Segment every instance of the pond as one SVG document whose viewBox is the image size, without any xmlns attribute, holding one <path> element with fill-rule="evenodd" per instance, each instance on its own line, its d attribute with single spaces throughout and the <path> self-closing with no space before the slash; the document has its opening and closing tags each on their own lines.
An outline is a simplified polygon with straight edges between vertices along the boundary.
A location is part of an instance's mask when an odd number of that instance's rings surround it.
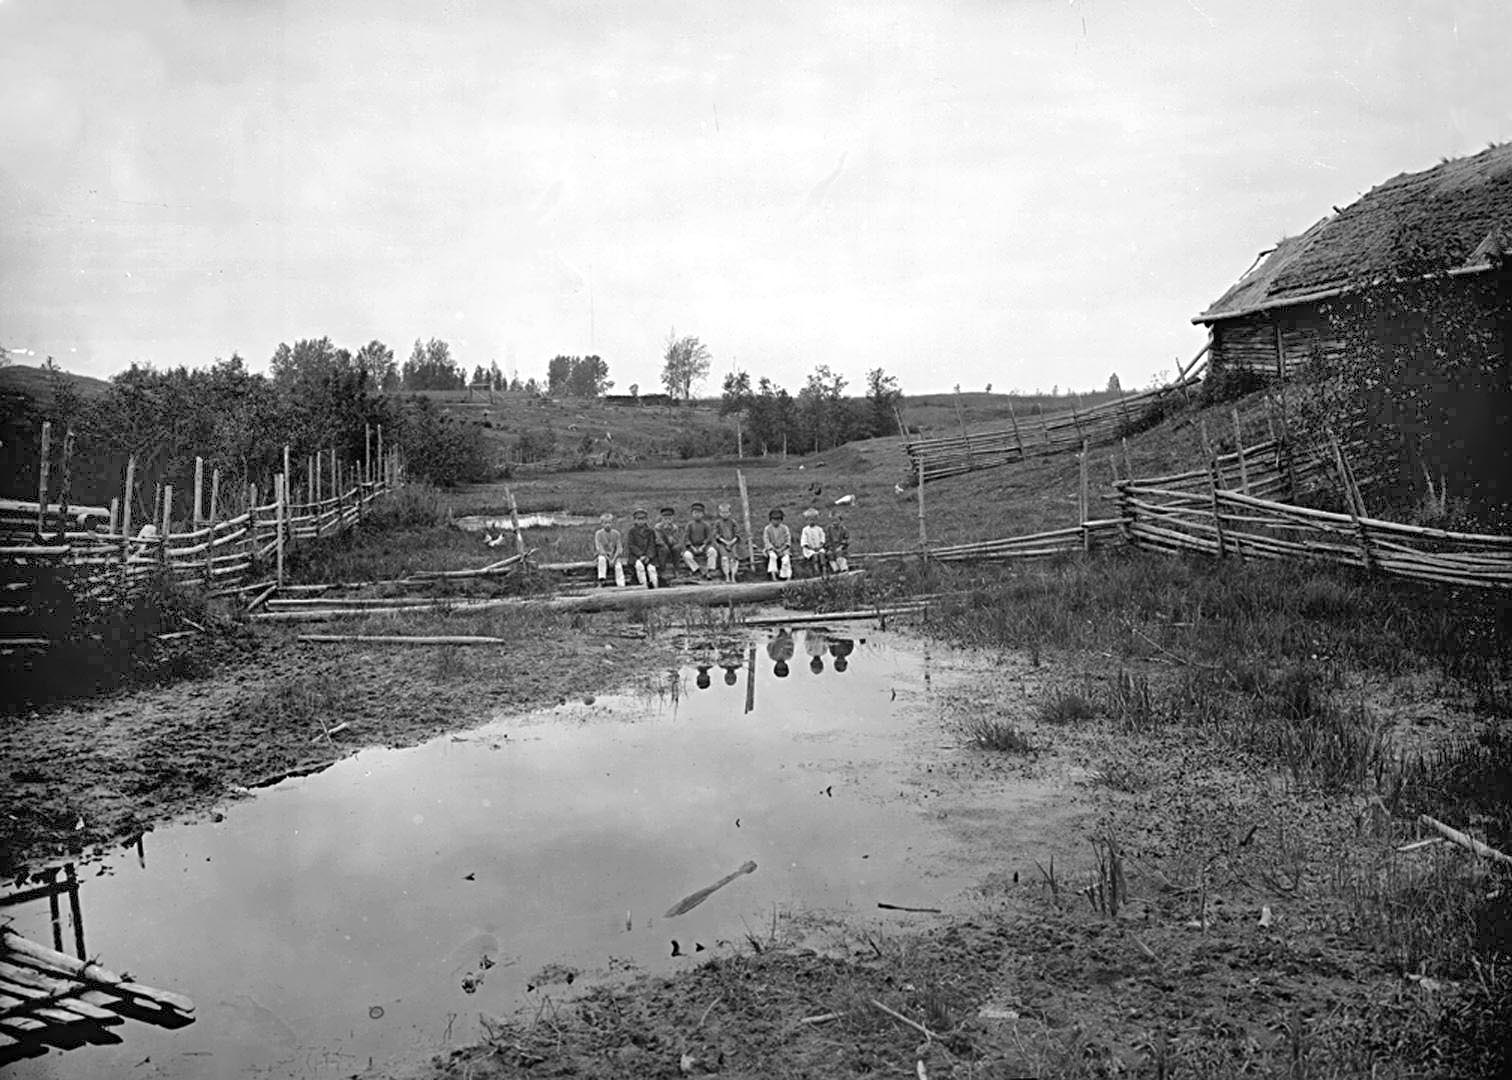
<svg viewBox="0 0 1512 1080">
<path fill-rule="evenodd" d="M 363 1068 L 476 1040 L 479 1015 L 570 992 L 568 982 L 631 970 L 669 971 L 768 934 L 776 912 L 846 911 L 880 917 L 876 902 L 928 906 L 968 886 L 966 858 L 958 875 L 924 868 L 915 854 L 947 844 L 938 825 L 876 776 L 890 767 L 898 778 L 943 736 L 918 706 L 928 693 L 927 657 L 885 633 L 858 639 L 818 630 L 780 631 L 752 643 L 706 644 L 682 672 L 648 674 L 648 689 L 487 723 L 413 748 L 365 750 L 316 775 L 293 779 L 226 806 L 222 820 L 160 827 L 142 843 L 79 867 L 88 952 L 106 966 L 195 999 L 198 1019 L 175 1032 L 128 1021 L 119 1044 L 53 1052 L 10 1066 L 14 1077 L 342 1076 Z M 43 943 L 52 937 L 45 902 L 8 908 L 18 930 Z M 679 901 L 731 875 L 730 880 L 683 914 L 670 914 Z"/>
<path fill-rule="evenodd" d="M 570 527 L 596 524 L 598 519 L 564 512 L 553 512 L 524 513 L 517 515 L 521 529 L 552 527 Z M 465 531 L 497 533 L 512 530 L 514 524 L 506 512 L 500 515 L 470 515 L 454 518 L 452 524 Z"/>
</svg>

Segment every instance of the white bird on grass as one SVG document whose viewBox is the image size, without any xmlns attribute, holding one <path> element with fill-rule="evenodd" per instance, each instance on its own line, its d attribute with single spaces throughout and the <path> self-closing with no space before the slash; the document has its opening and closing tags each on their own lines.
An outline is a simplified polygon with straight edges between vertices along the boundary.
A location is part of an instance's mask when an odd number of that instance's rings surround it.
<svg viewBox="0 0 1512 1080">
<path fill-rule="evenodd" d="M 501 532 L 497 537 L 491 537 L 485 534 L 484 539 L 485 545 L 490 548 L 496 548 L 500 546 L 505 542 L 506 534 Z"/>
<path fill-rule="evenodd" d="M 854 503 L 854 494 L 848 494 L 834 500 L 834 505 L 839 506 L 848 506 Z"/>
</svg>

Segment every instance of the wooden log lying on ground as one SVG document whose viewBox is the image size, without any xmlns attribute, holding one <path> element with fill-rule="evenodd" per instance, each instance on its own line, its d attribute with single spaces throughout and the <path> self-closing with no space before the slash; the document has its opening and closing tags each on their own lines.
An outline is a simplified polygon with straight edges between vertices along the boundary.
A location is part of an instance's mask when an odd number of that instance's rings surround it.
<svg viewBox="0 0 1512 1080">
<path fill-rule="evenodd" d="M 1494 860 L 1512 866 L 1512 857 L 1494 849 L 1467 834 L 1455 829 L 1428 815 L 1422 814 L 1419 818 L 1420 823 L 1432 829 L 1444 838 L 1482 857 Z"/>
<path fill-rule="evenodd" d="M 853 621 L 914 613 L 924 610 L 927 605 L 922 601 L 878 608 L 819 613 L 799 613 L 765 616 L 754 616 L 741 620 L 746 626 L 776 626 L 845 621 Z"/>
<path fill-rule="evenodd" d="M 302 634 L 296 639 L 301 642 L 328 644 L 345 643 L 418 645 L 454 645 L 463 646 L 486 645 L 507 645 L 509 640 L 499 637 L 464 635 L 419 636 L 415 635 L 325 634 Z"/>
</svg>

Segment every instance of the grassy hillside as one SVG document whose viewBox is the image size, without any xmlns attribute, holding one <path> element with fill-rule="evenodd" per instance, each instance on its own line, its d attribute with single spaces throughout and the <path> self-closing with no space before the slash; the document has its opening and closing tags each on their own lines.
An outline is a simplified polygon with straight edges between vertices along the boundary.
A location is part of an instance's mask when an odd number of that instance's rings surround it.
<svg viewBox="0 0 1512 1080">
<path fill-rule="evenodd" d="M 760 529 L 771 506 L 783 506 L 790 524 L 811 503 L 825 510 L 841 495 L 854 495 L 854 504 L 844 510 L 856 551 L 901 549 L 917 544 L 917 491 L 897 488 L 908 468 L 898 437 L 859 441 L 824 453 L 800 457 L 690 462 L 676 468 L 652 467 L 529 476 L 510 484 L 522 511 L 560 511 L 591 516 L 607 510 L 624 522 L 636 504 L 654 511 L 663 504 L 675 506 L 684 520 L 687 505 L 696 498 L 710 505 L 728 499 L 740 514 L 736 469 L 744 470 L 752 503 L 753 528 Z M 925 492 L 926 524 L 931 545 L 945 545 L 1059 528 L 1078 523 L 1079 466 L 1074 454 L 1029 459 L 1024 463 L 931 482 Z M 1200 424 L 1205 421 L 1215 442 L 1228 449 L 1233 445 L 1232 402 L 1204 409 L 1195 403 L 1128 441 L 1128 460 L 1136 475 L 1156 475 L 1192 467 L 1202 460 Z M 527 542 L 540 549 L 543 561 L 586 559 L 591 547 L 591 528 L 555 529 L 530 529 Z M 1121 446 L 1093 449 L 1089 461 L 1094 517 L 1109 516 L 1114 454 L 1120 477 L 1128 471 Z M 453 514 L 500 515 L 507 505 L 504 484 L 467 486 L 445 496 Z M 1265 414 L 1257 396 L 1237 403 L 1245 422 L 1245 441 L 1251 443 L 1266 436 Z"/>
<path fill-rule="evenodd" d="M 53 401 L 53 374 L 40 367 L 12 364 L 0 368 L 0 392 L 24 394 L 43 409 L 50 407 Z M 64 371 L 60 373 L 80 397 L 86 400 L 103 394 L 109 386 L 108 381 L 88 376 Z"/>
</svg>

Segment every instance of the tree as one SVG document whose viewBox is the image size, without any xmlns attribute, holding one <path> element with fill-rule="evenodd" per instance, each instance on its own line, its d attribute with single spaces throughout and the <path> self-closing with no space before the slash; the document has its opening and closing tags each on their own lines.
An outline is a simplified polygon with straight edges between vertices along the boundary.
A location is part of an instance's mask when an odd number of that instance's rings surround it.
<svg viewBox="0 0 1512 1080">
<path fill-rule="evenodd" d="M 670 395 L 686 400 L 691 397 L 693 386 L 707 377 L 711 363 L 711 352 L 697 337 L 689 336 L 677 338 L 674 331 L 668 338 L 661 380 Z"/>
<path fill-rule="evenodd" d="M 1107 391 L 1110 393 L 1120 393 L 1122 388 L 1119 378 L 1116 372 L 1110 375 L 1107 385 Z"/>
<path fill-rule="evenodd" d="M 452 359 L 449 346 L 445 341 L 433 338 L 427 342 L 415 341 L 410 358 L 403 364 L 402 375 L 404 388 L 411 390 L 438 390 L 463 389 L 467 386 L 466 374 Z"/>
<path fill-rule="evenodd" d="M 824 364 L 820 364 L 808 377 L 805 387 L 799 393 L 798 402 L 804 445 L 816 451 L 845 442 L 850 434 L 850 418 L 843 399 L 843 393 L 848 381 Z"/>
<path fill-rule="evenodd" d="M 374 387 L 385 392 L 389 392 L 399 389 L 400 377 L 393 350 L 380 341 L 373 340 L 361 348 L 356 355 L 357 366 L 366 373 Z"/>
<path fill-rule="evenodd" d="M 745 413 L 749 408 L 753 395 L 750 375 L 746 371 L 737 369 L 730 372 L 723 381 L 719 415 L 723 416 Z"/>
<path fill-rule="evenodd" d="M 575 358 L 559 354 L 549 361 L 547 376 L 547 392 L 554 396 L 566 393 L 571 374 L 573 363 Z"/>
<path fill-rule="evenodd" d="M 583 397 L 598 397 L 614 384 L 608 378 L 609 369 L 607 363 L 596 354 L 575 359 L 568 381 L 568 392 L 574 396 Z"/>
<path fill-rule="evenodd" d="M 896 378 L 887 374 L 880 366 L 867 372 L 866 381 L 867 387 L 866 400 L 868 413 L 869 433 L 872 437 L 884 435 L 893 430 L 896 422 L 894 410 L 903 397 Z"/>
<path fill-rule="evenodd" d="M 488 376 L 488 380 L 490 388 L 496 391 L 505 390 L 505 381 L 501 371 L 496 361 L 491 361 Z"/>
</svg>

